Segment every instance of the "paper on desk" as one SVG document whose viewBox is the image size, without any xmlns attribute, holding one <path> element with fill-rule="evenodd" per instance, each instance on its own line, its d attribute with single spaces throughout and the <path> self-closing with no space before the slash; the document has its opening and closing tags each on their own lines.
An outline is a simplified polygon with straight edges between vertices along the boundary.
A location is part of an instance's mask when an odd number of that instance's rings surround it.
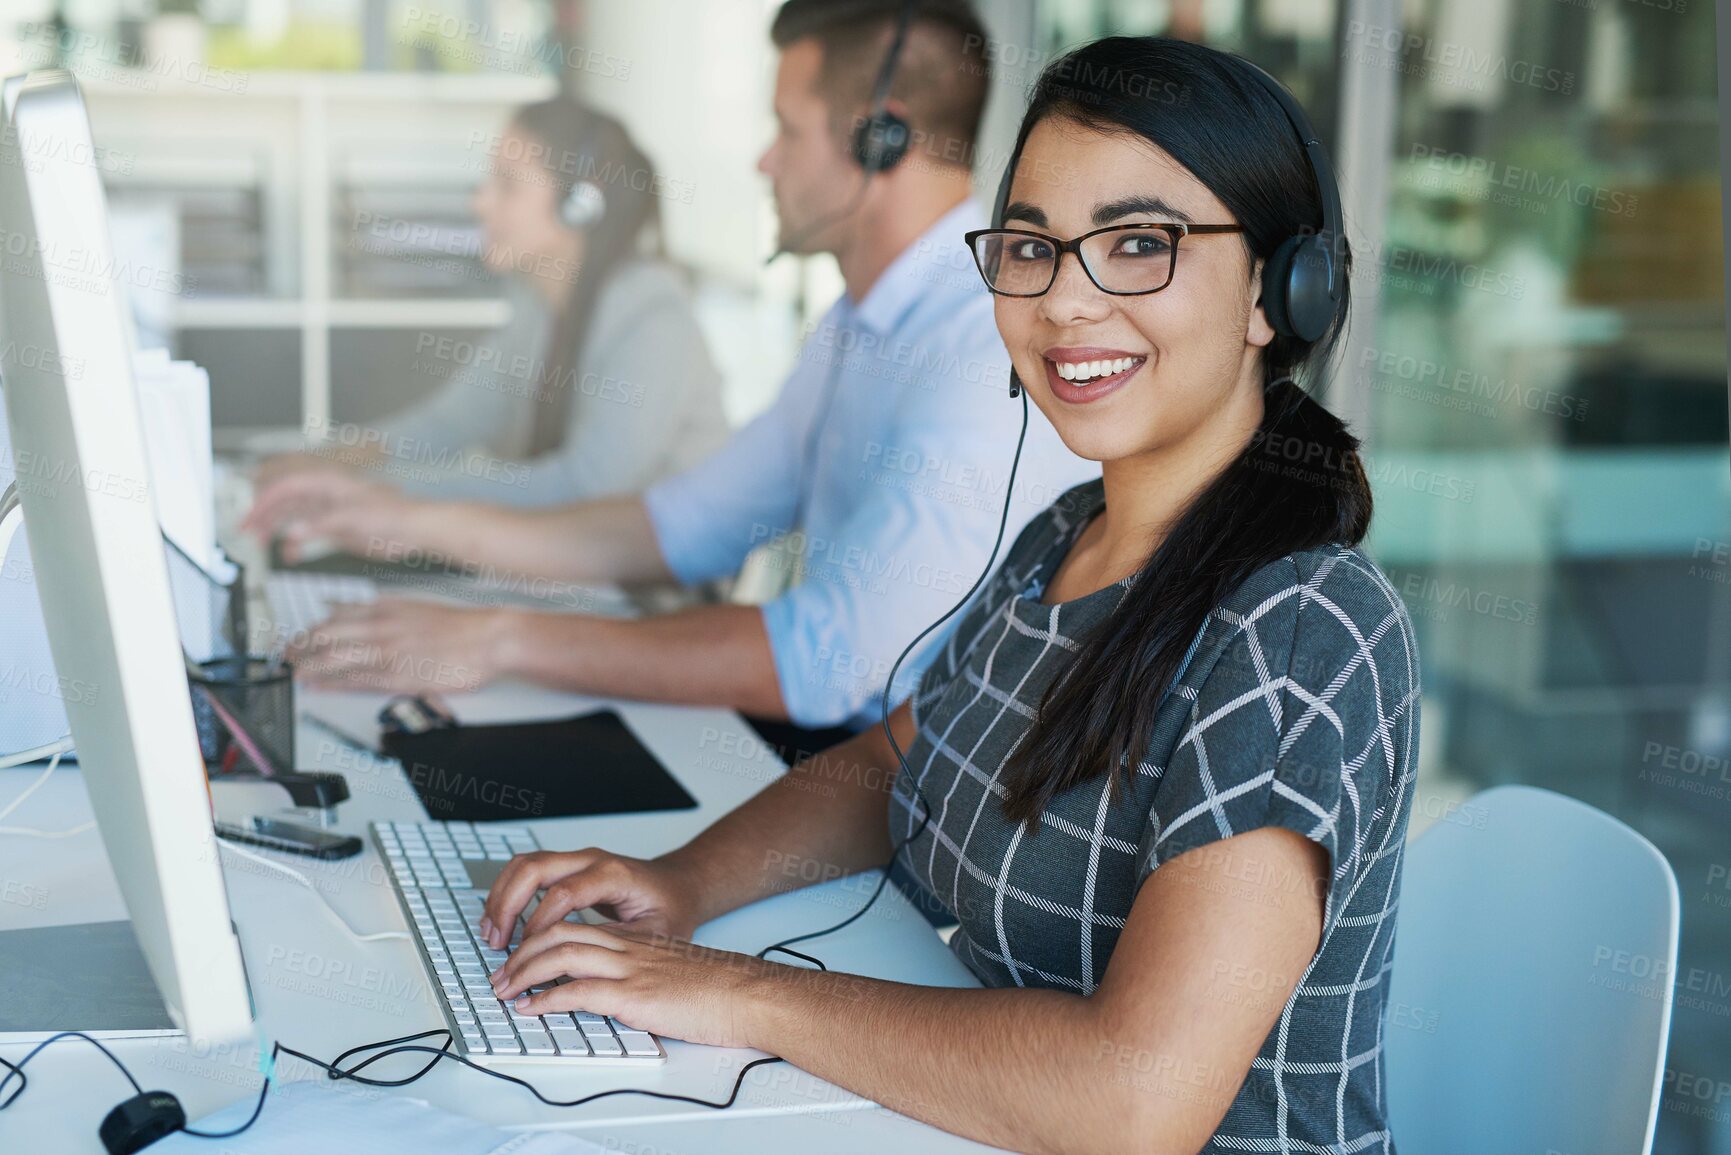
<svg viewBox="0 0 1731 1155">
<path fill-rule="evenodd" d="M 258 1121 L 244 1133 L 223 1142 L 221 1151 L 247 1155 L 305 1155 L 310 1151 L 366 1151 L 370 1155 L 425 1155 L 433 1150 L 442 1155 L 593 1155 L 607 1151 L 599 1144 L 557 1132 L 512 1133 L 404 1096 L 330 1082 L 321 1078 L 273 1086 Z M 256 1101 L 250 1093 L 244 1099 L 192 1124 L 200 1131 L 219 1132 L 241 1125 L 250 1114 Z M 151 1146 L 151 1155 L 212 1155 L 209 1140 L 175 1133 Z"/>
<path fill-rule="evenodd" d="M 135 356 L 134 369 L 142 413 L 153 494 L 164 533 L 202 566 L 209 568 L 216 562 L 209 380 L 207 371 L 191 362 L 172 360 L 165 349 L 142 349 Z"/>
<path fill-rule="evenodd" d="M 204 571 L 219 581 L 231 581 L 235 573 L 216 544 L 209 373 L 192 362 L 172 360 L 165 349 L 142 349 L 136 354 L 134 364 L 154 500 L 163 533 Z M 171 589 L 184 647 L 199 661 L 218 652 L 214 630 L 227 611 L 225 595 L 214 584 L 171 564 Z"/>
</svg>

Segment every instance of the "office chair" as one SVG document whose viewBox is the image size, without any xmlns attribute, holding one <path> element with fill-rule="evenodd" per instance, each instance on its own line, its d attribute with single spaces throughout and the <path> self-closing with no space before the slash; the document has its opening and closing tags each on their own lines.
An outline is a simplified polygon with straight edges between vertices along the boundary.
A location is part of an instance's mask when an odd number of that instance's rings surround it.
<svg viewBox="0 0 1731 1155">
<path fill-rule="evenodd" d="M 1478 794 L 1459 814 L 1421 834 L 1407 847 L 1384 1043 L 1391 1131 L 1402 1155 L 1474 1155 L 1610 1152 L 1643 1155 L 1651 1151 L 1671 1012 L 1679 930 L 1679 897 L 1672 867 L 1651 843 L 1617 820 L 1581 802 L 1542 789 L 1506 785 Z"/>
</svg>

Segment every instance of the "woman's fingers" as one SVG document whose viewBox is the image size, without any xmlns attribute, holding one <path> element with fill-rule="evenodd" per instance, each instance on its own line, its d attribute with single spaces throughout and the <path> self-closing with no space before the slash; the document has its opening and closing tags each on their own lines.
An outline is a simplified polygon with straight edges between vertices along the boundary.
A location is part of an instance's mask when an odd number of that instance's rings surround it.
<svg viewBox="0 0 1731 1155">
<path fill-rule="evenodd" d="M 637 896 L 637 890 L 628 864 L 614 857 L 599 857 L 583 871 L 569 876 L 547 887 L 540 903 L 525 922 L 525 936 L 532 935 L 558 924 L 573 912 L 599 905 L 618 906 Z"/>
<path fill-rule="evenodd" d="M 533 947 L 527 939 L 497 971 L 491 981 L 498 997 L 509 1000 L 531 987 L 551 983 L 560 978 L 622 978 L 630 971 L 629 961 L 624 957 L 626 943 L 609 937 L 601 928 L 564 923 L 536 937 Z"/>
<path fill-rule="evenodd" d="M 586 978 L 562 983 L 542 993 L 523 996 L 513 1004 L 524 1013 L 538 1015 L 583 1011 L 595 1014 L 614 1016 L 622 1014 L 618 1004 L 623 988 L 618 980 L 606 978 Z"/>
<path fill-rule="evenodd" d="M 591 850 L 572 852 L 539 851 L 515 856 L 501 871 L 490 889 L 483 911 L 482 931 L 492 949 L 504 949 L 510 939 L 510 932 L 528 904 L 541 889 L 588 866 L 598 852 Z"/>
</svg>

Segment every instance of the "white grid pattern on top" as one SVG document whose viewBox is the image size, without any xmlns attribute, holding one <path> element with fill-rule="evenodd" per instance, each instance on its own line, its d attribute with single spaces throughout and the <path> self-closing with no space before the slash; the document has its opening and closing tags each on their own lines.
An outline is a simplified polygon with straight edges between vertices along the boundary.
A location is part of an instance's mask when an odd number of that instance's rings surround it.
<svg viewBox="0 0 1731 1155">
<path fill-rule="evenodd" d="M 960 920 L 951 948 L 989 985 L 1044 986 L 1090 995 L 1096 988 L 1143 878 L 1184 852 L 1266 825 L 1288 827 L 1328 849 L 1332 866 L 1321 944 L 1238 1092 L 1208 1150 L 1338 1152 L 1391 1148 L 1381 1076 L 1381 1042 L 1401 857 L 1417 754 L 1418 656 L 1411 622 L 1394 588 L 1362 552 L 1337 546 L 1307 551 L 1264 566 L 1214 609 L 1157 715 L 1152 740 L 1127 789 L 1114 800 L 1100 778 L 1059 795 L 1031 835 L 1002 816 L 1003 768 L 1061 662 L 1135 588 L 1129 581 L 1060 606 L 1040 603 L 1040 590 L 1104 496 L 1098 482 L 1076 488 L 1024 531 L 986 591 L 958 624 L 914 697 L 918 736 L 907 758 L 933 818 L 905 855 L 909 868 Z M 899 837 L 912 833 L 924 811 L 905 781 L 897 781 L 891 820 Z"/>
</svg>

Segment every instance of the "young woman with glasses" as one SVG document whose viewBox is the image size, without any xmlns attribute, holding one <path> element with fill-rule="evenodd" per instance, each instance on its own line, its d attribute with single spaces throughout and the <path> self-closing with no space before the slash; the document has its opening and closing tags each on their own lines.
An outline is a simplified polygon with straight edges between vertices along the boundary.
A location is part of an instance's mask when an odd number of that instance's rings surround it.
<svg viewBox="0 0 1731 1155">
<path fill-rule="evenodd" d="M 1024 120 L 997 228 L 971 237 L 1016 375 L 1073 451 L 1102 463 L 1103 479 L 1072 491 L 1026 529 L 954 627 L 911 701 L 875 730 L 804 763 L 682 848 L 649 862 L 592 850 L 515 859 L 490 894 L 487 929 L 500 942 L 534 893 L 546 892 L 495 985 L 507 999 L 562 975 L 572 981 L 528 997 L 528 1010 L 590 1009 L 678 1039 L 760 1047 L 848 1089 L 953 1132 L 1020 1151 L 1390 1151 L 1380 1050 L 1404 837 L 1417 755 L 1419 670 L 1411 623 L 1391 585 L 1359 548 L 1372 510 L 1355 438 L 1293 379 L 1321 382 L 1346 312 L 1346 244 L 1334 237 L 1339 287 L 1311 340 L 1277 331 L 1261 270 L 1285 243 L 1326 227 L 1320 180 L 1283 105 L 1241 60 L 1172 39 L 1112 38 L 1080 48 L 1045 71 Z M 959 920 L 950 945 L 986 989 L 940 989 L 826 974 L 694 947 L 683 941 L 715 915 L 795 884 L 798 878 L 879 867 L 898 846 L 902 862 Z M 611 929 L 561 922 L 566 912 L 595 904 L 622 921 Z"/>
</svg>

